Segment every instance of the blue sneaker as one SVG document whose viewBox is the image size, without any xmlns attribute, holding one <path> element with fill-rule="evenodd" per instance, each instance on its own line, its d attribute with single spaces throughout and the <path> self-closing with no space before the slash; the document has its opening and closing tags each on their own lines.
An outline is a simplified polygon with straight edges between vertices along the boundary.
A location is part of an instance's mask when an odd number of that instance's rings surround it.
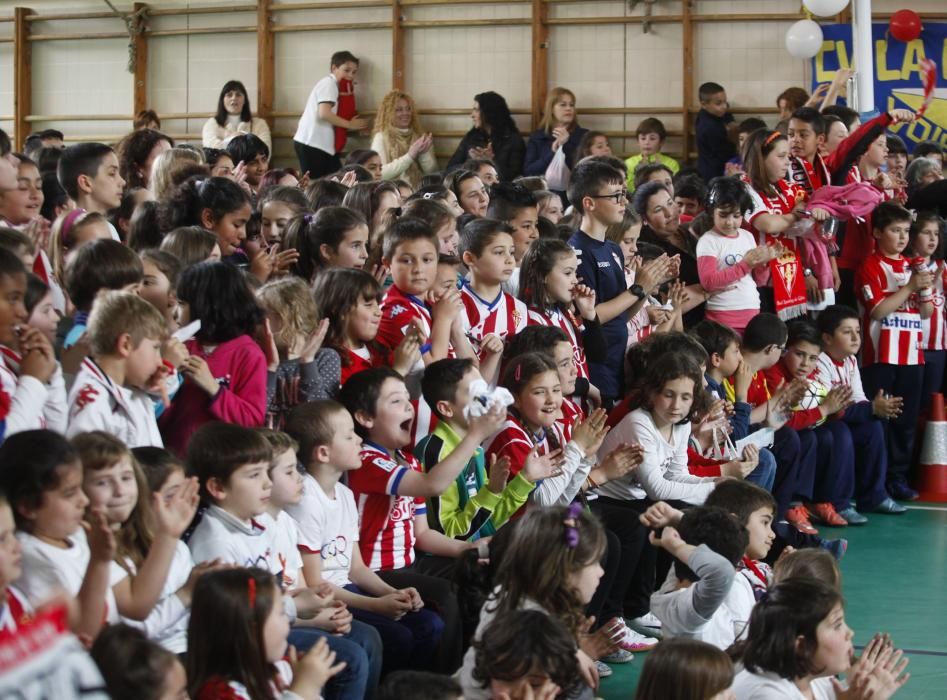
<svg viewBox="0 0 947 700">
<path fill-rule="evenodd" d="M 861 514 L 853 507 L 849 507 L 837 512 L 850 526 L 864 525 L 868 522 L 868 518 Z"/>
<path fill-rule="evenodd" d="M 918 500 L 919 496 L 918 492 L 909 486 L 906 480 L 902 479 L 891 480 L 887 485 L 887 491 L 893 499 L 901 501 L 913 501 Z"/>
<path fill-rule="evenodd" d="M 903 514 L 907 512 L 907 508 L 898 503 L 890 497 L 887 497 L 880 503 L 872 508 L 870 512 L 886 514 Z"/>
<path fill-rule="evenodd" d="M 848 541 L 843 538 L 832 540 L 821 540 L 819 546 L 830 553 L 837 561 L 841 561 L 847 551 Z"/>
</svg>

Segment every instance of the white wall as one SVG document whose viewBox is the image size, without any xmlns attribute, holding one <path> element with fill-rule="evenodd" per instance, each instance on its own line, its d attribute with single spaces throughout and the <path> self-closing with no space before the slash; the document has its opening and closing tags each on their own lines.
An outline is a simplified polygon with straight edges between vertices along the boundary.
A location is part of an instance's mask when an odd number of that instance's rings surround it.
<svg viewBox="0 0 947 700">
<path fill-rule="evenodd" d="M 656 22 L 646 35 L 639 24 L 618 24 L 550 27 L 549 86 L 564 85 L 576 92 L 582 124 L 611 132 L 633 132 L 643 115 L 582 115 L 582 107 L 659 107 L 680 111 L 682 96 L 681 25 Z M 530 26 L 522 24 L 502 26 L 409 28 L 405 30 L 405 84 L 422 109 L 468 109 L 475 93 L 492 89 L 504 94 L 513 109 L 528 111 L 530 104 Z M 256 37 L 253 32 L 150 38 L 148 78 L 149 106 L 161 113 L 212 113 L 222 84 L 231 77 L 245 82 L 254 104 L 257 86 Z M 787 22 L 704 22 L 695 24 L 695 85 L 710 79 L 724 85 L 736 109 L 774 106 L 775 97 L 784 87 L 807 84 L 806 63 L 789 57 L 782 44 Z M 33 42 L 33 114 L 131 115 L 133 79 L 127 71 L 127 43 L 124 39 Z M 357 95 L 360 110 L 371 111 L 390 86 L 392 53 L 389 28 L 276 33 L 275 45 L 275 111 L 299 113 L 313 84 L 327 71 L 329 54 L 344 47 L 362 58 Z M 404 6 L 408 21 L 456 19 L 527 20 L 530 2 L 479 5 L 467 2 L 436 6 Z M 315 24 L 390 21 L 390 8 L 355 8 L 277 12 L 275 24 Z M 693 0 L 694 14 L 799 12 L 800 0 Z M 256 25 L 256 13 L 230 11 L 212 14 L 151 18 L 151 30 Z M 626 0 L 585 0 L 549 4 L 549 18 L 629 16 Z M 58 119 L 35 127 L 56 126 L 73 138 L 116 139 L 130 127 L 127 120 L 81 121 Z M 0 128 L 12 131 L 13 97 L 13 44 L 0 42 Z M 123 31 L 123 24 L 117 19 L 32 22 L 33 33 Z M 438 139 L 437 152 L 450 153 L 470 121 L 466 114 L 424 117 L 425 128 L 452 134 Z M 106 6 L 98 0 L 22 0 L 39 15 L 57 11 L 102 11 Z M 296 118 L 276 118 L 276 160 L 291 161 L 291 136 Z M 163 130 L 181 139 L 198 135 L 204 118 L 166 119 Z M 154 0 L 152 8 L 225 5 L 222 0 Z M 654 6 L 655 14 L 680 14 L 681 0 L 662 0 Z M 680 113 L 655 113 L 677 135 L 684 127 Z M 919 12 L 942 10 L 942 0 L 914 0 L 909 4 Z M 905 5 L 904 0 L 874 0 L 875 12 L 889 13 Z M 615 150 L 625 154 L 634 151 L 633 138 L 612 139 Z M 675 134 L 668 143 L 668 152 L 680 151 L 680 138 Z M 0 6 L 0 17 L 12 16 L 13 0 Z M 0 38 L 12 35 L 12 23 L 0 23 Z M 515 117 L 524 131 L 529 125 L 528 114 Z M 115 3 L 129 9 L 129 0 Z M 366 139 L 354 139 L 355 148 Z"/>
</svg>

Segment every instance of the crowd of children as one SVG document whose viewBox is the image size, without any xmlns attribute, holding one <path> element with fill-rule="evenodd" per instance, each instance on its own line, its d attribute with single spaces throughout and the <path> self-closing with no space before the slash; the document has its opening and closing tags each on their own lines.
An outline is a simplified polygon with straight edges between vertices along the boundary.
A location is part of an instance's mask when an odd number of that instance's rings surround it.
<svg viewBox="0 0 947 700">
<path fill-rule="evenodd" d="M 645 119 L 636 131 L 641 153 L 623 161 L 612 155 L 606 135 L 580 128 L 571 91 L 551 90 L 543 125 L 523 148 L 502 96 L 478 94 L 474 127 L 443 174 L 403 92 L 386 99 L 375 151 L 355 151 L 342 163 L 337 129 L 362 129 L 351 90 L 359 61 L 342 51 L 311 95 L 294 140 L 302 171 L 270 169 L 269 133 L 252 116 L 242 83 L 227 83 L 201 151 L 144 126 L 119 145 L 56 142 L 55 132 L 32 137 L 21 154 L 0 131 L 0 666 L 28 697 L 78 697 L 231 699 L 398 698 L 593 698 L 602 677 L 646 651 L 637 699 L 889 698 L 907 681 L 906 660 L 885 635 L 874 638 L 856 660 L 836 566 L 848 548 L 838 529 L 906 512 L 900 501 L 912 500 L 917 427 L 927 395 L 942 388 L 947 351 L 942 220 L 936 211 L 909 211 L 905 166 L 885 129 L 914 117 L 897 109 L 859 126 L 806 105 L 787 111 L 788 134 L 745 122 L 736 134 L 723 86 L 701 85 L 696 170 L 660 153 L 668 133 L 658 119 Z M 837 122 L 852 135 L 829 139 Z"/>
</svg>

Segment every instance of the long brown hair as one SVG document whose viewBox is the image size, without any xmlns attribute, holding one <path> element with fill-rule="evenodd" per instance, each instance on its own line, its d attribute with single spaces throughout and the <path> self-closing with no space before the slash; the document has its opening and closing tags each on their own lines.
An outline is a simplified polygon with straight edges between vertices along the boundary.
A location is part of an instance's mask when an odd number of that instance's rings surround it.
<svg viewBox="0 0 947 700">
<path fill-rule="evenodd" d="M 761 129 L 751 133 L 748 137 L 742 153 L 744 165 L 744 170 L 753 188 L 757 191 L 771 196 L 776 194 L 775 188 L 767 176 L 765 163 L 766 159 L 780 141 L 787 140 L 787 136 L 779 132 Z"/>
<path fill-rule="evenodd" d="M 571 526 L 566 523 L 573 517 L 569 507 L 555 506 L 529 511 L 519 522 L 509 549 L 505 554 L 496 578 L 500 590 L 495 602 L 486 604 L 494 606 L 498 620 L 514 611 L 522 609 L 527 600 L 533 601 L 562 622 L 573 635 L 577 635 L 584 613 L 584 605 L 568 582 L 567 578 L 600 560 L 605 550 L 606 542 L 603 528 L 594 515 L 581 510 L 574 518 L 575 540 L 569 540 Z"/>
<path fill-rule="evenodd" d="M 251 700 L 272 700 L 273 694 L 271 685 L 277 678 L 276 668 L 266 660 L 263 629 L 275 602 L 277 589 L 276 579 L 269 572 L 256 568 L 245 569 L 237 568 L 210 572 L 200 577 L 194 589 L 190 619 L 188 625 L 186 666 L 189 696 L 197 698 L 202 687 L 214 678 L 224 682 L 235 681 L 244 685 Z"/>
<path fill-rule="evenodd" d="M 734 674 L 733 663 L 724 651 L 702 641 L 683 639 L 669 639 L 661 642 L 646 658 L 636 690 L 635 700 L 708 700 L 731 686 Z"/>
<path fill-rule="evenodd" d="M 124 458 L 128 458 L 133 470 L 138 494 L 136 504 L 129 517 L 120 527 L 116 535 L 116 549 L 114 561 L 130 574 L 134 574 L 144 561 L 154 540 L 153 515 L 150 504 L 151 493 L 145 476 L 128 447 L 120 440 L 111 434 L 101 431 L 93 431 L 76 435 L 71 442 L 77 451 L 85 474 L 111 467 Z"/>
</svg>

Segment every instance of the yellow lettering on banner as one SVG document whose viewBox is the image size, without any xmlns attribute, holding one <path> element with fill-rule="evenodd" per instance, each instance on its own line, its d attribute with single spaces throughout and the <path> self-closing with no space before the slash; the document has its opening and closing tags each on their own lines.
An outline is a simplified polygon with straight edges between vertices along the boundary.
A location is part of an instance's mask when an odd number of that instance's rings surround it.
<svg viewBox="0 0 947 700">
<path fill-rule="evenodd" d="M 926 57 L 923 42 L 920 38 L 908 42 L 906 48 L 900 76 L 902 80 L 909 80 L 912 73 L 917 73 L 920 77 L 920 68 L 919 63 Z"/>
<path fill-rule="evenodd" d="M 816 77 L 816 82 L 820 83 L 833 81 L 837 72 L 836 70 L 826 70 L 825 65 L 825 56 L 832 53 L 836 54 L 839 67 L 844 69 L 849 68 L 850 63 L 845 42 L 841 40 L 836 41 L 824 40 L 820 50 L 815 59 Z"/>
<path fill-rule="evenodd" d="M 880 39 L 875 41 L 876 47 L 876 70 L 877 80 L 883 82 L 901 80 L 901 71 L 890 69 L 887 64 L 887 50 L 888 44 L 886 39 Z"/>
</svg>

